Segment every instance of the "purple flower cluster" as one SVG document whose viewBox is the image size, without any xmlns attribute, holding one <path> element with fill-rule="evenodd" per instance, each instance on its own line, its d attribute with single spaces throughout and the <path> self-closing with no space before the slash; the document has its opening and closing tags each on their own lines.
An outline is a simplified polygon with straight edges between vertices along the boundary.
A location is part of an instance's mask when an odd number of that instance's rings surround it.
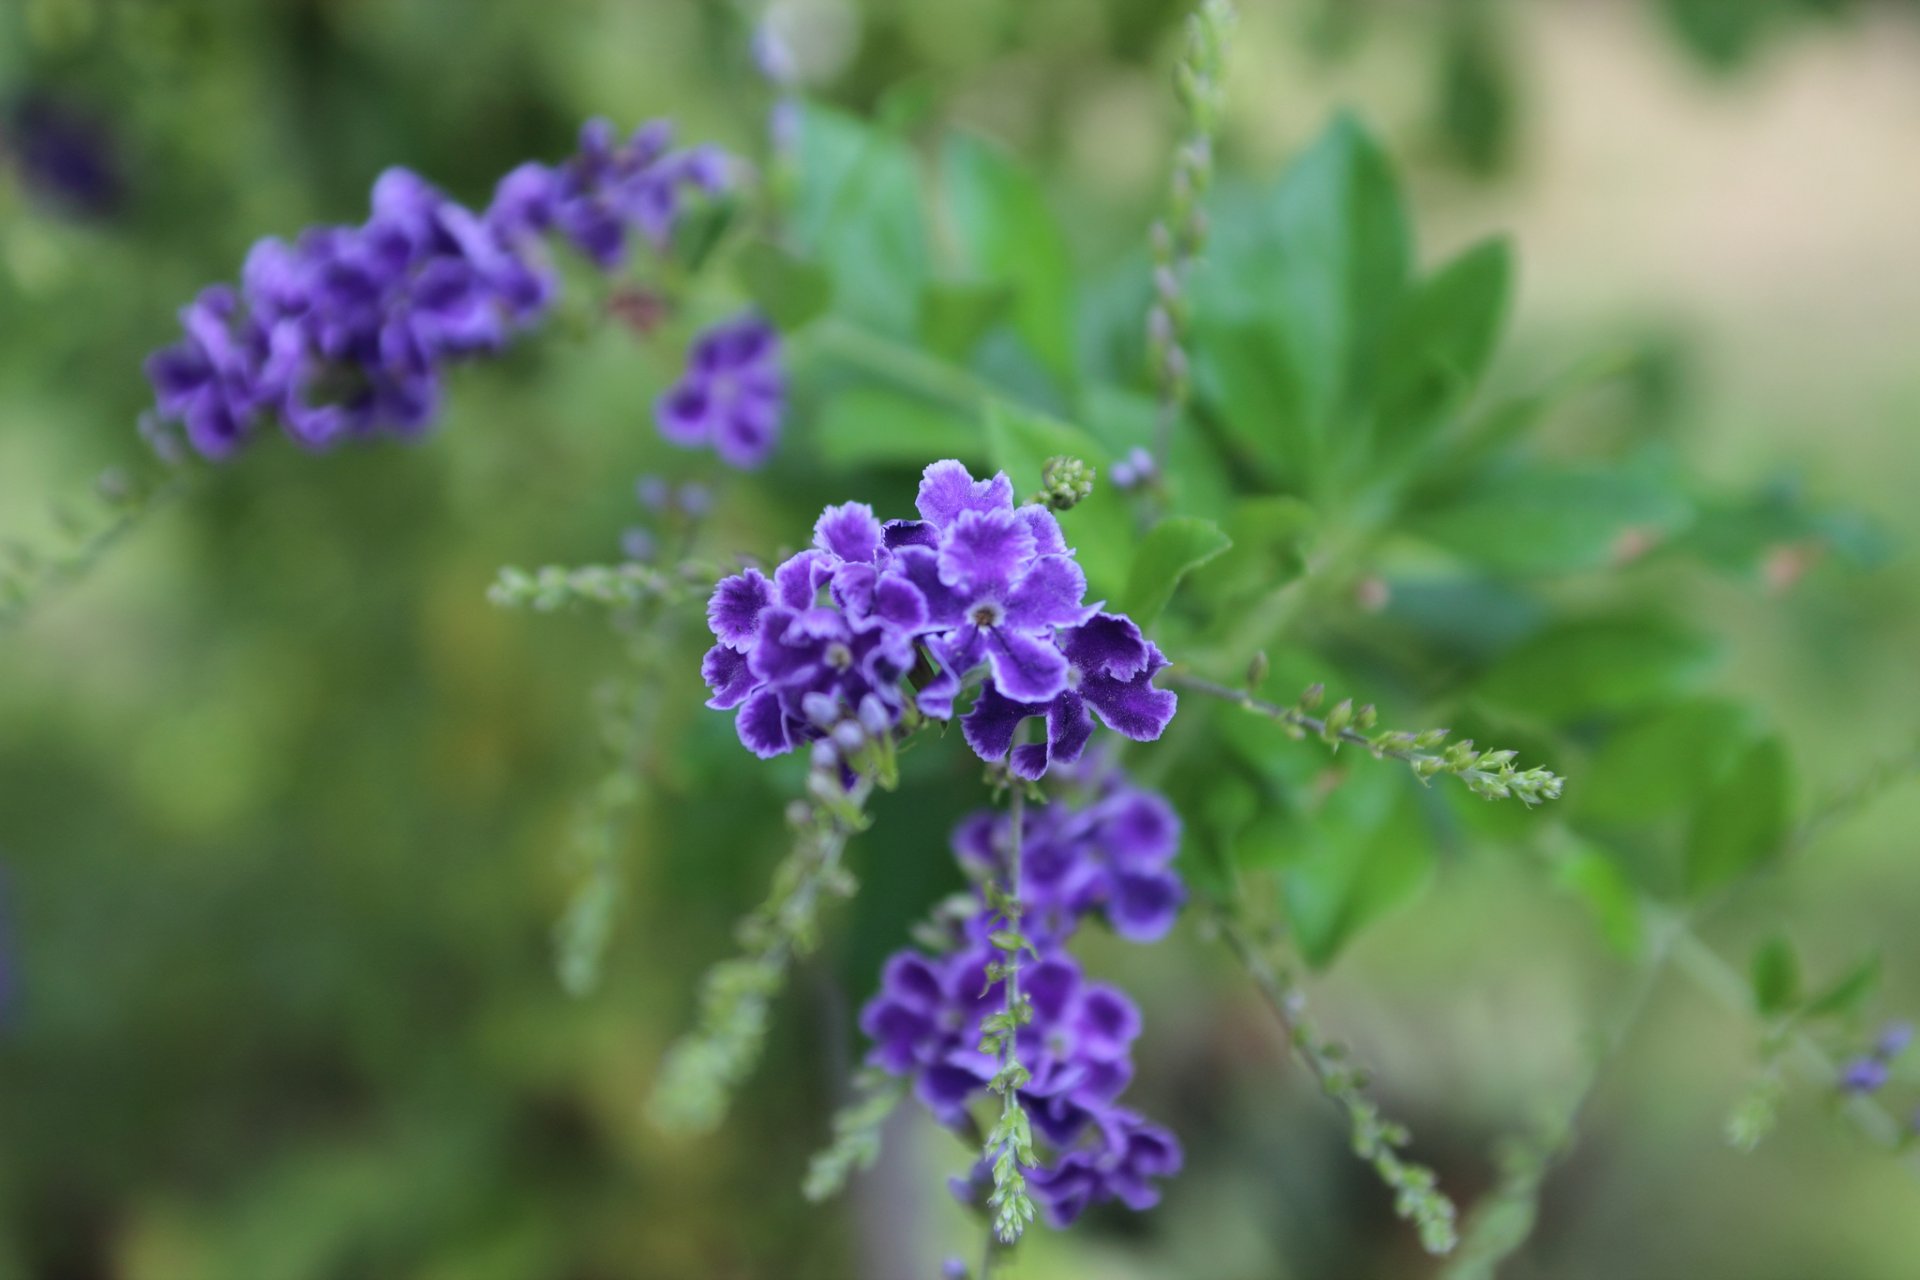
<svg viewBox="0 0 1920 1280">
<path fill-rule="evenodd" d="M 314 450 L 381 433 L 418 433 L 437 416 L 445 367 L 497 351 L 548 312 L 559 286 L 544 238 L 557 233 L 605 271 L 621 265 L 636 233 L 658 248 L 669 238 L 688 190 L 713 193 L 727 182 L 728 159 L 713 148 L 672 149 L 667 125 L 655 121 L 621 141 L 606 121 L 585 125 L 578 154 L 560 165 L 523 164 L 503 178 L 485 212 L 470 211 L 406 169 L 388 170 L 373 186 L 370 217 L 363 224 L 310 228 L 291 243 L 271 237 L 256 244 L 244 264 L 240 287 L 212 286 L 180 313 L 186 336 L 151 356 L 146 367 L 162 419 L 182 424 L 191 447 L 213 460 L 230 456 L 268 419 L 278 419 L 297 442 Z"/>
<path fill-rule="evenodd" d="M 1185 901 L 1184 883 L 1170 865 L 1180 841 L 1180 819 L 1163 797 L 1131 785 L 1118 769 L 1086 770 L 1088 788 L 1077 804 L 1056 803 L 1028 810 L 1022 825 L 1020 881 L 1025 930 L 1031 937 L 1066 938 L 1083 916 L 1098 912 L 1115 934 L 1134 942 L 1152 942 L 1167 934 Z M 1011 818 L 1002 811 L 983 808 L 962 821 L 953 834 L 953 850 L 964 869 L 978 878 L 1003 879 Z"/>
<path fill-rule="evenodd" d="M 781 564 L 771 579 L 753 569 L 720 581 L 709 604 L 709 623 L 718 641 L 702 665 L 715 709 L 737 709 L 740 740 L 760 757 L 778 755 L 819 736 L 818 721 L 830 711 L 851 711 L 871 702 L 896 723 L 907 705 L 900 681 L 920 665 L 915 704 L 926 717 L 950 719 L 958 696 L 979 675 L 980 693 L 963 719 L 964 738 L 984 760 L 1007 759 L 1020 777 L 1038 780 L 1052 764 L 1077 761 L 1090 738 L 1095 717 L 1127 738 L 1156 740 L 1175 712 L 1176 696 L 1151 684 L 1167 660 L 1130 619 L 1084 603 L 1086 580 L 1051 511 L 1037 504 L 1016 507 L 1006 475 L 976 482 L 961 463 L 947 459 L 926 468 L 916 501 L 920 519 L 881 522 L 866 503 L 827 508 L 815 526 L 814 545 Z M 1046 740 L 1014 746 L 1019 725 L 1029 717 L 1045 717 Z"/>
<path fill-rule="evenodd" d="M 777 330 L 756 314 L 750 313 L 707 330 L 693 345 L 683 378 L 660 398 L 655 411 L 660 431 L 670 442 L 689 447 L 711 447 L 730 465 L 747 469 L 761 464 L 773 448 L 781 422 L 785 395 Z"/>
<path fill-rule="evenodd" d="M 1167 866 L 1179 842 L 1179 821 L 1162 798 L 1131 786 L 1116 769 L 1091 773 L 1088 793 L 1071 804 L 1061 799 L 1028 815 L 1021 859 L 1026 933 L 1040 953 L 1020 968 L 1021 990 L 1032 1002 L 1033 1018 L 1017 1032 L 1017 1058 L 1033 1077 L 1019 1094 L 1035 1134 L 1052 1147 L 1051 1159 L 1030 1174 L 1029 1185 L 1054 1225 L 1065 1226 L 1090 1205 L 1116 1199 L 1137 1210 L 1158 1202 L 1153 1179 L 1178 1173 L 1183 1158 L 1176 1138 L 1118 1102 L 1132 1076 L 1131 1047 L 1142 1026 L 1138 1008 L 1116 987 L 1086 980 L 1065 945 L 1081 917 L 1099 910 L 1120 935 L 1142 942 L 1165 934 L 1184 896 L 1180 882 Z M 988 966 L 1001 956 L 987 936 L 999 918 L 983 906 L 955 932 L 944 955 L 905 950 L 887 962 L 879 992 L 862 1011 L 861 1026 L 872 1042 L 868 1060 L 891 1074 L 912 1077 L 916 1094 L 942 1125 L 965 1130 L 970 1106 L 984 1099 L 1000 1061 L 980 1050 L 982 1019 L 1004 1008 L 1004 985 L 987 981 Z M 954 832 L 954 852 L 971 872 L 998 878 L 1008 820 L 988 812 L 965 820 Z M 955 1189 L 971 1200 L 989 1183 L 984 1164 Z M 1131 905 L 1123 901 L 1129 879 L 1155 886 Z"/>
<path fill-rule="evenodd" d="M 1877 1092 L 1891 1080 L 1891 1064 L 1909 1047 L 1915 1032 L 1910 1023 L 1895 1021 L 1884 1025 L 1869 1052 L 1848 1062 L 1841 1071 L 1839 1085 L 1843 1093 L 1866 1094 Z"/>
</svg>

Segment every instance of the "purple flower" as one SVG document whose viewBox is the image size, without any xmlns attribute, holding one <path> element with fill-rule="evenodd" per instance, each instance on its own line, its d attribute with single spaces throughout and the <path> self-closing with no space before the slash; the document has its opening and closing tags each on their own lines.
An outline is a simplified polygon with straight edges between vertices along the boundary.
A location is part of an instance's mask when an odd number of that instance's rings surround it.
<svg viewBox="0 0 1920 1280">
<path fill-rule="evenodd" d="M 1845 1092 L 1856 1094 L 1866 1094 L 1878 1091 L 1888 1082 L 1890 1073 L 1886 1062 L 1877 1057 L 1869 1056 L 1856 1059 L 1845 1066 L 1840 1077 L 1840 1088 Z"/>
<path fill-rule="evenodd" d="M 1903 1021 L 1888 1022 L 1881 1030 L 1873 1050 L 1874 1056 L 1884 1061 L 1890 1061 L 1904 1052 L 1913 1039 L 1914 1030 L 1911 1024 Z"/>
<path fill-rule="evenodd" d="M 656 419 L 661 433 L 673 443 L 689 447 L 711 446 L 729 464 L 747 469 L 763 463 L 777 440 L 784 411 L 784 380 L 779 361 L 780 346 L 777 332 L 761 317 L 750 313 L 706 330 L 694 343 L 684 375 L 656 403 Z"/>
<path fill-rule="evenodd" d="M 1183 1152 L 1173 1134 L 1129 1111 L 1117 1108 L 1100 1118 L 1093 1142 L 1063 1154 L 1053 1165 L 1036 1170 L 1030 1182 L 1036 1198 L 1045 1206 L 1050 1223 L 1058 1228 L 1072 1224 L 1088 1206 L 1116 1199 L 1137 1212 L 1157 1205 L 1161 1192 L 1150 1180 L 1176 1175 L 1183 1165 Z"/>
<path fill-rule="evenodd" d="M 726 161 L 717 151 L 668 151 L 663 125 L 645 126 L 626 142 L 616 143 L 609 127 L 597 122 L 583 131 L 582 154 L 556 168 L 525 164 L 502 179 L 489 210 L 476 215 L 404 168 L 388 170 L 374 184 L 369 217 L 362 225 L 311 227 L 292 242 L 269 238 L 256 243 L 243 266 L 240 289 L 211 288 L 181 313 L 185 337 L 146 362 L 161 419 L 182 425 L 189 443 L 209 459 L 229 457 L 266 418 L 278 419 L 298 444 L 315 449 L 381 433 L 419 433 L 439 415 L 446 367 L 496 353 L 547 313 L 559 286 L 539 237 L 556 230 L 606 266 L 623 259 L 630 226 L 658 244 L 670 233 L 685 189 L 715 190 L 725 182 Z"/>
<path fill-rule="evenodd" d="M 1083 916 L 1099 912 L 1117 935 L 1135 942 L 1152 942 L 1168 932 L 1185 901 L 1185 886 L 1170 865 L 1179 845 L 1181 825 L 1171 806 L 1157 794 L 1134 787 L 1118 769 L 1102 768 L 1088 772 L 1083 783 L 1089 793 L 1077 803 L 1058 798 L 1046 805 L 1028 809 L 1023 828 L 1021 868 L 1022 899 L 1029 911 L 1029 930 L 1053 939 L 1068 936 Z M 982 810 L 963 820 L 953 832 L 952 847 L 961 864 L 977 875 L 1003 875 L 1010 820 L 995 810 Z"/>
<path fill-rule="evenodd" d="M 1012 768 L 1021 778 L 1040 779 L 1053 762 L 1070 763 L 1078 759 L 1091 735 L 1094 717 L 1127 738 L 1149 742 L 1159 737 L 1177 709 L 1177 694 L 1153 687 L 1151 678 L 1169 663 L 1156 645 L 1144 638 L 1135 624 L 1123 615 L 1100 613 L 1061 634 L 1059 645 L 1066 667 L 1060 691 L 1047 699 L 1010 697 L 1004 687 L 987 687 L 962 723 L 966 739 L 982 759 L 1006 757 L 1020 724 L 1029 717 L 1046 716 L 1046 740 L 1013 748 Z"/>
<path fill-rule="evenodd" d="M 117 213 L 125 202 L 126 184 L 112 134 L 102 121 L 66 102 L 34 91 L 14 101 L 0 135 L 0 153 L 9 153 L 26 187 L 46 202 L 71 215 L 84 218 L 105 218 Z"/>
</svg>

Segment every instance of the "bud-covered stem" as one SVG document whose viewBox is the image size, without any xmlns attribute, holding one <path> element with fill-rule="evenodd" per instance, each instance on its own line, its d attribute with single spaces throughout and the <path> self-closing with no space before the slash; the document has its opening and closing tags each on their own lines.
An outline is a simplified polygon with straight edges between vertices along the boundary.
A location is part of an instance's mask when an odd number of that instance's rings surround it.
<svg viewBox="0 0 1920 1280">
<path fill-rule="evenodd" d="M 1015 1243 L 1036 1215 L 1024 1171 L 1036 1166 L 1029 1123 L 1018 1093 L 1030 1077 L 1018 1057 L 1018 1031 L 1031 1017 L 1031 1006 L 1020 990 L 1021 954 L 1031 946 L 1021 931 L 1023 909 L 1020 899 L 1025 794 L 1023 782 L 1011 776 L 1011 751 L 1008 764 L 1010 793 L 1006 858 L 1002 884 L 987 886 L 988 910 L 1001 918 L 1002 925 L 989 936 L 1001 958 L 989 966 L 988 979 L 1003 981 L 1003 1009 L 983 1021 L 981 1051 L 998 1056 L 1001 1065 L 988 1086 L 1001 1097 L 1001 1112 L 986 1137 L 983 1154 L 991 1169 L 993 1190 L 988 1199 L 990 1227 L 981 1268 L 981 1280 L 988 1280 L 1001 1247 Z"/>
<path fill-rule="evenodd" d="M 1517 753 L 1510 750 L 1477 751 L 1468 739 L 1439 750 L 1447 735 L 1447 730 L 1373 732 L 1376 713 L 1370 705 L 1357 708 L 1345 699 L 1323 716 L 1313 714 L 1322 694 L 1318 685 L 1308 690 L 1298 706 L 1282 706 L 1177 669 L 1166 675 L 1169 684 L 1233 703 L 1287 726 L 1297 737 L 1316 736 L 1336 749 L 1343 744 L 1358 745 L 1377 758 L 1405 761 L 1423 783 L 1438 775 L 1456 776 L 1475 793 L 1487 799 L 1514 798 L 1529 806 L 1560 797 L 1563 779 L 1540 766 L 1521 770 L 1512 765 Z"/>
<path fill-rule="evenodd" d="M 712 575 L 705 566 L 688 565 L 677 576 L 638 562 L 615 565 L 546 566 L 531 572 L 510 566 L 501 568 L 486 594 L 490 602 L 503 608 L 530 608 L 538 612 L 553 612 L 563 608 L 588 604 L 628 609 L 654 599 L 673 600 L 688 596 L 693 583 L 710 581 Z"/>
<path fill-rule="evenodd" d="M 1395 1196 L 1396 1213 L 1414 1224 L 1424 1248 L 1433 1255 L 1450 1253 L 1457 1242 L 1455 1205 L 1439 1188 L 1432 1169 L 1403 1159 L 1399 1152 L 1411 1139 L 1405 1127 L 1386 1118 L 1366 1092 L 1367 1071 L 1350 1060 L 1343 1046 L 1324 1037 L 1310 1016 L 1304 997 L 1284 967 L 1273 962 L 1270 945 L 1262 943 L 1226 908 L 1216 913 L 1216 924 L 1278 1020 L 1295 1057 L 1312 1075 L 1323 1093 L 1341 1108 L 1348 1120 L 1353 1152 L 1373 1167 Z"/>
<path fill-rule="evenodd" d="M 874 786 L 868 778 L 856 777 L 851 787 L 842 788 L 835 772 L 815 770 L 809 778 L 809 802 L 796 802 L 796 845 L 777 871 L 768 900 L 738 927 L 744 953 L 711 968 L 702 984 L 697 1027 L 677 1042 L 666 1056 L 648 1110 L 664 1128 L 694 1132 L 710 1130 L 723 1119 L 732 1092 L 756 1064 L 765 1034 L 772 1000 L 782 986 L 792 960 L 809 953 L 815 945 L 819 900 L 824 892 L 850 897 L 855 885 L 840 863 L 849 839 L 869 824 L 863 808 Z"/>
<path fill-rule="evenodd" d="M 1151 237 L 1154 297 L 1146 319 L 1148 355 L 1159 403 L 1152 459 L 1157 470 L 1164 473 L 1173 432 L 1186 407 L 1191 387 L 1191 367 L 1186 347 L 1190 329 L 1189 303 L 1185 290 L 1187 275 L 1206 242 L 1207 226 L 1203 204 L 1212 181 L 1214 139 L 1224 92 L 1225 44 L 1235 16 L 1231 0 L 1202 0 L 1186 22 L 1186 48 L 1176 70 L 1176 91 L 1185 124 L 1175 149 L 1166 213 L 1153 225 Z"/>
<path fill-rule="evenodd" d="M 116 468 L 100 474 L 85 502 L 62 503 L 54 512 L 59 529 L 54 544 L 40 549 L 19 543 L 0 544 L 0 627 L 20 623 L 38 603 L 58 589 L 79 579 L 117 542 L 152 513 L 187 492 L 196 473 L 177 469 L 154 481 L 144 481 Z"/>
</svg>

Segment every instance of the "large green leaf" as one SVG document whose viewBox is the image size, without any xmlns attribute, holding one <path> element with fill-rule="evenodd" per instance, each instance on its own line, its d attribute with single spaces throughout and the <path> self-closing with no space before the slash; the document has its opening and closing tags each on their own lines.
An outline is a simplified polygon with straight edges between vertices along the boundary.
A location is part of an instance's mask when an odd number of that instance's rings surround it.
<svg viewBox="0 0 1920 1280">
<path fill-rule="evenodd" d="M 1718 699 L 1693 699 L 1661 709 L 1609 736 L 1587 767 L 1570 780 L 1568 801 L 1580 818 L 1611 825 L 1641 824 L 1682 810 L 1717 776 L 1752 735 L 1753 714 L 1741 705 Z"/>
<path fill-rule="evenodd" d="M 846 390 L 828 400 L 817 416 L 814 427 L 816 445 L 824 461 L 836 466 L 893 465 L 920 468 L 938 458 L 957 458 L 972 465 L 987 460 L 987 436 L 977 422 L 942 406 L 886 389 L 861 387 Z"/>
<path fill-rule="evenodd" d="M 1665 467 L 1650 461 L 1636 465 L 1569 467 L 1534 464 L 1497 473 L 1438 508 L 1416 515 L 1408 522 L 1411 531 L 1465 559 L 1499 573 L 1514 575 L 1546 575 L 1601 568 L 1627 559 L 1670 536 L 1688 522 L 1692 508 Z"/>
<path fill-rule="evenodd" d="M 1784 748 L 1776 738 L 1766 738 L 1752 743 L 1702 798 L 1695 812 L 1686 850 L 1686 882 L 1689 892 L 1697 894 L 1723 885 L 1779 853 L 1787 836 L 1790 811 L 1790 765 Z"/>
<path fill-rule="evenodd" d="M 802 177 L 793 207 L 792 234 L 805 255 L 821 263 L 832 279 L 834 312 L 892 334 L 912 332 L 921 284 L 927 275 L 928 256 L 918 168 L 913 152 L 904 140 L 838 112 L 810 105 L 801 117 L 799 170 Z"/>
<path fill-rule="evenodd" d="M 989 403 L 986 415 L 986 433 L 991 463 L 1011 477 L 1017 501 L 1038 491 L 1042 466 L 1054 456 L 1075 457 L 1091 464 L 1104 477 L 1112 462 L 1104 446 L 1080 428 L 1004 402 Z M 1067 541 L 1075 550 L 1089 581 L 1090 598 L 1117 598 L 1127 579 L 1134 537 L 1131 515 L 1123 496 L 1109 484 L 1096 483 L 1092 496 L 1059 516 Z"/>
<path fill-rule="evenodd" d="M 1644 940 L 1644 926 L 1639 896 L 1632 883 L 1613 860 L 1597 846 L 1581 843 L 1555 865 L 1555 877 L 1559 884 L 1579 896 L 1588 906 L 1603 937 L 1616 951 L 1629 956 L 1638 954 Z"/>
<path fill-rule="evenodd" d="M 1488 673 L 1479 686 L 1478 695 L 1492 704 L 1528 719 L 1564 723 L 1590 715 L 1633 711 L 1683 693 L 1703 675 L 1715 656 L 1715 647 L 1704 638 L 1663 619 L 1608 619 L 1567 623 L 1544 632 L 1519 646 Z"/>
<path fill-rule="evenodd" d="M 1383 449 L 1402 450 L 1417 447 L 1466 403 L 1481 382 L 1504 325 L 1510 299 L 1512 268 L 1510 248 L 1504 239 L 1489 239 L 1469 249 L 1404 296 L 1385 337 L 1375 414 L 1375 439 Z"/>
<path fill-rule="evenodd" d="M 748 246 L 738 257 L 737 266 L 742 282 L 755 303 L 782 331 L 789 332 L 799 329 L 826 309 L 831 300 L 832 282 L 826 272 L 816 264 L 801 259 L 771 242 L 759 241 Z"/>
<path fill-rule="evenodd" d="M 1195 516 L 1166 516 L 1150 530 L 1135 551 L 1121 608 L 1143 629 L 1151 626 L 1188 573 L 1225 552 L 1232 542 L 1213 522 Z"/>
<path fill-rule="evenodd" d="M 1070 391 L 1076 383 L 1073 273 L 1067 237 L 1034 180 L 1006 153 L 978 138 L 962 134 L 949 138 L 941 152 L 940 180 L 951 232 L 962 247 L 969 267 L 982 280 L 1011 285 L 1013 327 L 1062 387 Z"/>
</svg>

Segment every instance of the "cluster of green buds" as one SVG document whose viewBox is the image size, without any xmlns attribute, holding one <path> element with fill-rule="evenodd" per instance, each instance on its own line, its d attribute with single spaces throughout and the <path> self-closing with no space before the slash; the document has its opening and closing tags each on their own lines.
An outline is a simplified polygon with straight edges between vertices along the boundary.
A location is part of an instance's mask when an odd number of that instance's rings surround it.
<svg viewBox="0 0 1920 1280">
<path fill-rule="evenodd" d="M 1317 683 L 1306 689 L 1294 708 L 1279 708 L 1277 718 L 1290 725 L 1298 736 L 1315 735 L 1336 749 L 1343 743 L 1360 746 L 1377 758 L 1405 761 L 1423 783 L 1439 776 L 1455 776 L 1476 794 L 1490 800 L 1516 799 L 1528 807 L 1561 797 L 1563 778 L 1544 767 L 1515 768 L 1518 753 L 1508 749 L 1479 751 L 1470 739 L 1447 744 L 1449 729 L 1433 729 L 1417 732 L 1394 730 L 1376 731 L 1378 712 L 1372 705 L 1355 706 L 1351 699 L 1343 699 L 1321 716 L 1314 715 L 1324 700 L 1324 687 Z"/>
<path fill-rule="evenodd" d="M 1190 392 L 1191 369 L 1184 343 L 1190 321 L 1183 287 L 1189 264 L 1204 248 L 1208 227 L 1203 205 L 1213 177 L 1213 143 L 1223 102 L 1226 46 L 1236 13 L 1228 0 L 1203 0 L 1186 21 L 1186 47 L 1176 71 L 1176 92 L 1184 118 L 1183 134 L 1175 152 L 1166 214 L 1152 228 L 1151 245 L 1154 258 L 1154 298 L 1147 317 L 1148 354 L 1161 405 L 1160 435 L 1156 441 L 1155 457 L 1164 462 L 1172 424 L 1182 411 Z"/>
<path fill-rule="evenodd" d="M 1092 495 L 1096 473 L 1094 467 L 1079 459 L 1066 456 L 1057 456 L 1047 459 L 1041 470 L 1041 488 L 1034 500 L 1055 511 L 1069 510 Z"/>
<path fill-rule="evenodd" d="M 669 599 L 683 593 L 688 583 L 649 565 L 631 562 L 617 565 L 547 566 L 531 572 L 510 566 L 501 569 L 486 593 L 490 602 L 503 608 L 528 608 L 543 614 L 581 605 L 630 608 L 655 599 Z"/>
<path fill-rule="evenodd" d="M 845 774 L 868 779 L 889 791 L 897 784 L 899 745 L 894 720 L 876 696 L 870 694 L 852 711 L 828 695 L 811 693 L 802 700 L 803 715 L 824 735 L 811 746 L 808 794 L 815 801 L 830 808 L 844 805 L 848 795 Z"/>
</svg>

